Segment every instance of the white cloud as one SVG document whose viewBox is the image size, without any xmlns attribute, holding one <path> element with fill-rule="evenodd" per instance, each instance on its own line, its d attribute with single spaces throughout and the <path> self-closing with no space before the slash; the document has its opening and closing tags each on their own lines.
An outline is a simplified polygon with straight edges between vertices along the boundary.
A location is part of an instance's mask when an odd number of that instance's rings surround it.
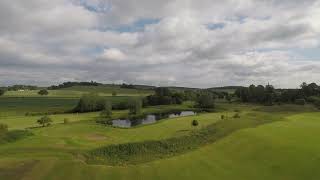
<svg viewBox="0 0 320 180">
<path fill-rule="evenodd" d="M 104 50 L 104 51 L 101 57 L 102 59 L 109 60 L 119 61 L 127 59 L 127 57 L 121 50 L 113 48 L 109 49 Z"/>
<path fill-rule="evenodd" d="M 319 50 L 320 32 L 319 20 L 320 8 L 320 0 L 311 0 L 301 1 L 295 0 L 273 1 L 244 0 L 240 1 L 228 0 L 224 1 L 212 0 L 202 0 L 198 1 L 186 0 L 161 1 L 155 0 L 135 0 L 131 1 L 117 0 L 54 0 L 46 2 L 39 0 L 1 0 L 0 5 L 0 83 L 7 83 L 28 82 L 46 84 L 53 82 L 60 82 L 65 79 L 84 80 L 95 80 L 105 82 L 119 82 L 142 83 L 157 85 L 177 85 L 206 87 L 228 85 L 247 85 L 253 83 L 273 83 L 280 87 L 295 87 L 303 81 L 319 81 L 320 75 L 313 67 L 320 67 L 320 59 L 307 59 L 303 53 L 295 52 L 295 48 L 305 50 L 312 49 Z M 141 26 L 138 32 L 130 32 L 130 26 Z M 142 24 L 145 19 L 158 19 L 150 24 Z M 208 29 L 207 24 L 218 24 L 216 28 Z M 312 52 L 314 57 L 320 56 L 318 52 Z M 57 78 L 56 73 L 60 74 L 62 78 Z"/>
</svg>

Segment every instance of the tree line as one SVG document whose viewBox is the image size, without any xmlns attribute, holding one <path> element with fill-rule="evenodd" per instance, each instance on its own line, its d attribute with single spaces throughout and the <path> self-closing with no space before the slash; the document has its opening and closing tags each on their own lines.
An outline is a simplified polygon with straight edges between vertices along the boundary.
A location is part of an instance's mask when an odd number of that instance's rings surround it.
<svg viewBox="0 0 320 180">
<path fill-rule="evenodd" d="M 235 94 L 242 102 L 246 102 L 257 103 L 268 105 L 272 105 L 275 103 L 294 103 L 303 105 L 307 101 L 316 101 L 317 104 L 318 102 L 317 97 L 319 97 L 320 95 L 320 87 L 315 83 L 308 84 L 304 82 L 304 83 L 301 84 L 299 89 L 275 89 L 272 85 L 268 85 L 264 86 L 262 85 L 254 86 L 256 85 L 251 85 L 248 87 L 241 87 L 236 89 Z"/>
<path fill-rule="evenodd" d="M 92 81 L 90 82 L 65 82 L 56 86 L 54 85 L 51 86 L 47 89 L 51 90 L 55 90 L 60 89 L 67 88 L 75 86 L 97 86 L 102 85 L 101 83 L 97 83 L 97 82 Z"/>
</svg>

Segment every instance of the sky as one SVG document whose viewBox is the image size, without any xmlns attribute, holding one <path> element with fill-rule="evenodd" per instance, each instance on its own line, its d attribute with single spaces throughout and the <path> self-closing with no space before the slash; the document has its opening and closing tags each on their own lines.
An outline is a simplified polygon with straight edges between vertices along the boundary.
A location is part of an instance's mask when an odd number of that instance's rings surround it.
<svg viewBox="0 0 320 180">
<path fill-rule="evenodd" d="M 41 85 L 49 85 L 61 83 L 67 81 L 96 81 L 104 83 L 128 83 L 161 86 L 214 87 L 231 85 L 272 84 L 279 88 L 296 88 L 303 82 L 320 82 L 320 0 L 201 0 L 62 0 L 0 0 L 0 85 L 24 84 Z"/>
</svg>

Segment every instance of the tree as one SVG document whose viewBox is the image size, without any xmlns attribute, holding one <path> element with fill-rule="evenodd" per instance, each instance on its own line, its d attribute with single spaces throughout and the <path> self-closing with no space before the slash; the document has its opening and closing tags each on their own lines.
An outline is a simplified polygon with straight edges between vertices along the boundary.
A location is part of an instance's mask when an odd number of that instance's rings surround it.
<svg viewBox="0 0 320 180">
<path fill-rule="evenodd" d="M 129 104 L 129 114 L 136 115 L 140 115 L 142 112 L 142 103 L 141 99 L 133 99 L 135 100 L 131 100 Z"/>
<path fill-rule="evenodd" d="M 104 109 L 105 109 L 106 102 L 105 98 L 102 97 L 97 95 L 98 94 L 86 94 L 81 97 L 77 105 L 74 109 L 73 111 L 76 112 L 81 112 L 81 113 L 85 112 L 89 112 L 100 111 Z"/>
<path fill-rule="evenodd" d="M 176 104 L 180 104 L 183 102 L 184 98 L 184 94 L 181 92 L 172 92 L 168 89 L 170 88 L 161 87 L 159 87 L 155 89 L 155 94 L 153 95 L 148 96 L 143 100 L 143 104 L 144 106 L 151 105 L 163 105 Z"/>
<path fill-rule="evenodd" d="M 43 127 L 48 126 L 49 126 L 52 121 L 52 119 L 51 118 L 47 116 L 43 116 L 43 117 L 37 120 L 37 123 L 43 126 Z"/>
<path fill-rule="evenodd" d="M 0 123 L 0 137 L 8 132 L 8 126 L 6 124 Z"/>
<path fill-rule="evenodd" d="M 0 96 L 3 96 L 4 95 L 6 91 L 4 89 L 0 89 Z"/>
<path fill-rule="evenodd" d="M 207 109 L 211 109 L 215 107 L 214 100 L 213 96 L 207 93 L 204 93 L 202 94 L 198 97 L 196 101 L 196 105 L 198 108 Z"/>
<path fill-rule="evenodd" d="M 159 96 L 171 96 L 171 90 L 170 92 L 169 88 L 163 87 L 159 87 L 155 89 L 155 94 Z"/>
<path fill-rule="evenodd" d="M 199 124 L 197 120 L 193 120 L 191 124 L 193 125 L 191 126 L 198 126 Z"/>
<path fill-rule="evenodd" d="M 42 89 L 37 93 L 40 95 L 48 95 L 49 93 L 46 89 Z"/>
<path fill-rule="evenodd" d="M 112 94 L 112 96 L 117 96 L 117 92 L 115 91 L 113 91 Z"/>
<path fill-rule="evenodd" d="M 108 119 L 110 119 L 112 115 L 112 106 L 110 102 L 106 102 L 105 107 L 100 114 L 100 117 Z"/>
</svg>

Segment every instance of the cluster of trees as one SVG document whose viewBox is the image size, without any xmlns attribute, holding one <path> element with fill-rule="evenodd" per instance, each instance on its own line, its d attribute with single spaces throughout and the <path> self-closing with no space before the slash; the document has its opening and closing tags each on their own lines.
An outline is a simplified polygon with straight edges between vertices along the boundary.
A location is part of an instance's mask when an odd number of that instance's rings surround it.
<svg viewBox="0 0 320 180">
<path fill-rule="evenodd" d="M 141 99 L 131 99 L 129 102 L 129 115 L 141 115 L 142 113 L 142 103 Z"/>
<path fill-rule="evenodd" d="M 107 102 L 105 98 L 101 97 L 96 94 L 84 94 L 80 99 L 77 105 L 74 109 L 74 110 L 72 111 L 81 113 L 88 112 L 100 111 L 104 109 L 105 109 L 106 105 L 106 101 Z"/>
<path fill-rule="evenodd" d="M 201 109 L 204 110 L 209 110 L 214 108 L 215 106 L 215 98 L 213 94 L 211 93 L 205 92 L 201 92 L 203 93 L 199 94 L 196 100 L 196 107 Z"/>
<path fill-rule="evenodd" d="M 267 86 L 257 85 L 259 86 L 252 85 L 248 87 L 242 87 L 238 88 L 235 92 L 235 94 L 242 102 L 246 102 L 259 103 L 267 105 L 272 105 L 276 102 L 281 103 L 281 102 L 286 103 L 294 103 L 304 105 L 307 99 L 307 101 L 312 101 L 312 100 L 317 102 L 317 98 L 313 98 L 319 96 L 320 96 L 320 87 L 315 83 L 308 84 L 306 83 L 302 83 L 300 87 L 302 88 L 298 89 L 280 89 L 276 90 L 272 85 L 265 85 Z"/>
<path fill-rule="evenodd" d="M 0 89 L 0 96 L 3 96 L 5 94 L 6 90 L 4 89 Z"/>
<path fill-rule="evenodd" d="M 92 81 L 90 82 L 65 82 L 56 86 L 54 85 L 49 87 L 48 89 L 51 90 L 55 90 L 65 88 L 76 86 L 97 86 L 102 85 L 101 83 L 97 83 L 97 82 Z"/>
<path fill-rule="evenodd" d="M 240 98 L 242 102 L 247 102 L 260 103 L 268 105 L 272 105 L 276 98 L 276 94 L 277 95 L 273 86 L 271 85 L 261 86 L 263 85 L 254 86 L 256 85 L 251 85 L 248 87 L 241 87 L 237 89 L 236 88 L 235 95 L 239 98 Z"/>
<path fill-rule="evenodd" d="M 38 94 L 43 96 L 44 95 L 48 95 L 50 93 L 45 89 L 41 89 L 38 93 Z"/>
<path fill-rule="evenodd" d="M 183 93 L 175 92 L 170 91 L 169 88 L 163 87 L 159 87 L 155 89 L 155 93 L 154 95 L 150 95 L 145 98 L 144 97 L 143 104 L 145 106 L 152 105 L 150 106 L 159 105 L 163 105 L 176 104 L 180 104 L 183 102 L 184 98 L 184 97 Z"/>
<path fill-rule="evenodd" d="M 37 86 L 25 85 L 12 85 L 14 86 L 10 86 L 6 89 L 9 91 L 13 91 L 24 90 L 36 90 L 37 88 Z"/>
<path fill-rule="evenodd" d="M 103 110 L 101 111 L 100 116 L 101 118 L 109 120 L 110 118 L 111 120 L 112 112 L 112 106 L 111 102 L 107 101 L 105 104 L 105 106 Z"/>
<path fill-rule="evenodd" d="M 120 85 L 120 88 L 133 89 L 137 88 L 132 84 L 126 84 L 124 83 Z"/>
<path fill-rule="evenodd" d="M 49 116 L 45 116 L 41 117 L 41 118 L 37 120 L 37 123 L 41 125 L 42 127 L 49 126 L 50 126 L 53 121 L 52 120 Z"/>
</svg>

